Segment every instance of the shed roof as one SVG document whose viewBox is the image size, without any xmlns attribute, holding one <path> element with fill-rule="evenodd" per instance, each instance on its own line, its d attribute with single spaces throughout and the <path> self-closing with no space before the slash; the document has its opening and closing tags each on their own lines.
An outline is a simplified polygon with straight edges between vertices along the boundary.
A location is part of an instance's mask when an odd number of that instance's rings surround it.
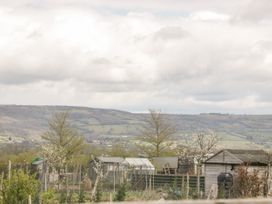
<svg viewBox="0 0 272 204">
<path fill-rule="evenodd" d="M 154 157 L 153 159 L 152 157 L 152 162 L 154 166 L 158 169 L 162 169 L 167 167 L 170 168 L 178 168 L 178 157 Z"/>
<path fill-rule="evenodd" d="M 234 155 L 242 161 L 244 162 L 255 163 L 262 163 L 267 164 L 268 162 L 268 157 L 266 152 L 262 150 L 240 150 L 228 149 L 227 151 Z"/>
<path fill-rule="evenodd" d="M 97 157 L 97 159 L 104 163 L 122 163 L 125 159 L 121 157 L 107 157 L 99 156 L 101 157 Z"/>
<path fill-rule="evenodd" d="M 45 160 L 41 157 L 37 157 L 30 163 L 33 165 L 39 165 L 43 163 L 44 161 Z"/>
<path fill-rule="evenodd" d="M 125 160 L 128 164 L 130 166 L 136 169 L 141 170 L 155 170 L 155 169 L 152 163 L 146 158 L 126 158 Z"/>
<path fill-rule="evenodd" d="M 231 164 L 240 164 L 244 163 L 259 164 L 267 164 L 268 162 L 268 158 L 267 153 L 263 150 L 257 150 L 235 149 L 225 149 L 220 151 L 211 157 L 207 159 L 205 163 L 219 163 L 226 164 L 224 163 Z M 224 157 L 224 154 L 225 155 L 227 156 Z"/>
</svg>

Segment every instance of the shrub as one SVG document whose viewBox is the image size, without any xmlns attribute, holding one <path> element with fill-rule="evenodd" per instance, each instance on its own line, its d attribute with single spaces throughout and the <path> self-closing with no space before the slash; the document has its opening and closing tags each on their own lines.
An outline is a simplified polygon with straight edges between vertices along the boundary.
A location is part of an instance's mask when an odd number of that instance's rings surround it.
<svg viewBox="0 0 272 204">
<path fill-rule="evenodd" d="M 39 182 L 35 179 L 35 175 L 31 175 L 27 173 L 26 173 L 22 170 L 18 170 L 12 172 L 10 180 L 7 178 L 3 180 L 2 190 L 1 191 L 1 195 L 3 203 L 8 204 L 10 204 L 27 203 L 28 199 L 28 196 L 31 195 L 33 200 L 38 197 L 39 187 L 40 186 Z"/>
<path fill-rule="evenodd" d="M 78 202 L 80 203 L 84 203 L 85 201 L 85 191 L 82 189 L 81 188 L 78 196 Z"/>
<path fill-rule="evenodd" d="M 127 190 L 127 186 L 125 182 L 120 186 L 119 190 L 118 190 L 116 195 L 115 196 L 114 201 L 124 201 L 126 196 Z"/>
<path fill-rule="evenodd" d="M 48 189 L 48 191 L 42 193 L 42 203 L 45 204 L 50 204 L 54 203 L 56 195 L 54 190 L 52 189 Z"/>
<path fill-rule="evenodd" d="M 176 179 L 175 179 L 172 185 L 168 188 L 166 189 L 168 189 L 167 192 L 167 199 L 172 200 L 177 200 L 181 199 L 182 195 L 181 195 L 182 193 L 180 188 L 178 188 L 177 181 Z"/>
<path fill-rule="evenodd" d="M 237 176 L 235 177 L 233 191 L 234 189 L 235 195 L 233 196 L 237 197 L 241 197 L 246 198 L 251 197 L 255 197 L 259 196 L 263 194 L 264 180 L 261 176 L 260 178 L 260 172 L 257 170 L 253 170 L 253 172 L 249 172 L 248 167 L 249 166 L 242 166 L 237 169 Z"/>
<path fill-rule="evenodd" d="M 59 201 L 60 204 L 66 203 L 66 198 L 67 200 L 66 196 L 66 192 L 62 191 L 60 194 Z"/>
</svg>

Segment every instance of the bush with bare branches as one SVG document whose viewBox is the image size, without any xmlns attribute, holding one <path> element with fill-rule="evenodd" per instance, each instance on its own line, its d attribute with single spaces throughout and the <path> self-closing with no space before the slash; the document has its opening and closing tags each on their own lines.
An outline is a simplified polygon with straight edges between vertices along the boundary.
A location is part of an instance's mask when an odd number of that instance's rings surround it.
<svg viewBox="0 0 272 204">
<path fill-rule="evenodd" d="M 234 182 L 233 191 L 234 197 L 245 198 L 255 197 L 262 196 L 264 188 L 265 180 L 261 174 L 260 175 L 260 171 L 255 169 L 251 172 L 249 170 L 249 166 L 247 165 L 242 165 L 244 166 L 240 166 L 236 171 L 236 174 L 234 178 Z"/>
</svg>

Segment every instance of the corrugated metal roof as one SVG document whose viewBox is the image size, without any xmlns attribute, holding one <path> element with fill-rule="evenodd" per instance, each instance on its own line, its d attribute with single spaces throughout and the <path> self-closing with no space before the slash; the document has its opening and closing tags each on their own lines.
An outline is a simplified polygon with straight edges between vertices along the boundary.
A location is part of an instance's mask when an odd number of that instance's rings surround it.
<svg viewBox="0 0 272 204">
<path fill-rule="evenodd" d="M 158 169 L 162 169 L 167 167 L 168 168 L 178 168 L 178 157 L 154 157 L 153 159 L 152 157 L 152 162 L 154 166 Z"/>
<path fill-rule="evenodd" d="M 103 157 L 101 156 L 96 158 L 102 162 L 107 163 L 122 163 L 125 159 L 121 157 Z"/>
<path fill-rule="evenodd" d="M 146 158 L 126 158 L 125 160 L 128 164 L 130 166 L 136 169 L 143 170 L 155 170 L 155 168 L 151 162 Z"/>
</svg>

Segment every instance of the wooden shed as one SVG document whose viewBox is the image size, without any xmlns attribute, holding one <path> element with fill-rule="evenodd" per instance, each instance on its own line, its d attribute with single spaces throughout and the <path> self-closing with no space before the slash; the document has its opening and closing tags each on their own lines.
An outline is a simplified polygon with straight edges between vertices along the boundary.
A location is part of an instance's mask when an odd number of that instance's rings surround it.
<svg viewBox="0 0 272 204">
<path fill-rule="evenodd" d="M 161 174 L 175 174 L 177 173 L 178 165 L 178 157 L 153 157 L 151 161 L 153 162 L 151 163 L 155 166 L 156 170 L 156 173 Z"/>
<path fill-rule="evenodd" d="M 267 169 L 268 163 L 268 157 L 266 152 L 262 150 L 252 150 L 232 149 L 224 149 L 209 158 L 205 161 L 205 191 L 207 196 L 212 191 L 217 192 L 218 185 L 217 180 L 218 176 L 222 173 L 229 173 L 234 176 L 236 170 L 240 165 L 247 164 L 249 167 L 249 171 L 256 169 L 260 171 L 260 174 L 266 172 L 268 168 Z"/>
<path fill-rule="evenodd" d="M 107 176 L 107 180 L 109 185 L 113 185 L 115 189 L 115 185 L 118 185 L 122 183 L 124 176 L 124 170 L 126 167 L 126 162 L 124 158 L 120 157 L 107 157 L 102 156 L 94 158 L 98 161 L 101 162 L 104 174 L 108 175 Z M 90 164 L 89 172 L 89 176 L 92 182 L 94 182 L 96 179 L 96 173 L 94 169 L 94 161 L 91 161 Z"/>
<path fill-rule="evenodd" d="M 195 164 L 194 157 L 153 157 L 152 160 L 151 160 L 156 169 L 156 173 L 159 174 L 173 175 L 180 174 L 187 174 L 187 173 L 191 175 L 195 174 Z"/>
</svg>

